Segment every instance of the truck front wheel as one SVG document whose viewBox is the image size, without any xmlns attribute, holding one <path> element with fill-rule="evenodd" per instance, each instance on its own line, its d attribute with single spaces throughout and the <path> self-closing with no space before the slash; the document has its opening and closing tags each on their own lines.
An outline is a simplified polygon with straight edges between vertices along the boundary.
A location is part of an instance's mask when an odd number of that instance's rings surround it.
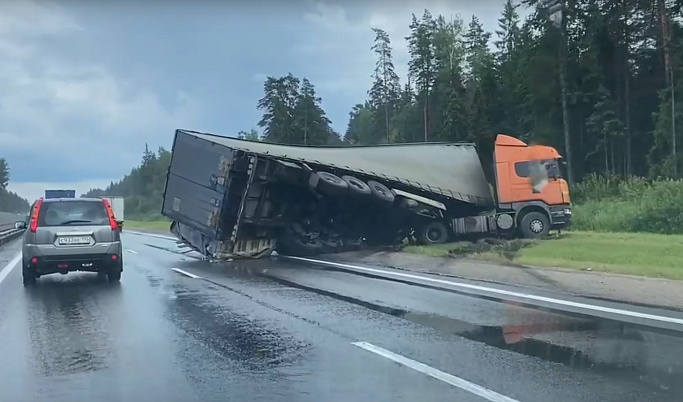
<svg viewBox="0 0 683 402">
<path fill-rule="evenodd" d="M 417 234 L 418 241 L 422 244 L 442 244 L 447 242 L 448 238 L 448 230 L 445 225 L 441 222 L 437 221 L 431 221 L 420 228 Z"/>
<path fill-rule="evenodd" d="M 535 239 L 541 238 L 547 236 L 550 230 L 550 223 L 547 215 L 537 211 L 533 211 L 525 214 L 520 223 L 520 229 L 521 233 L 524 238 Z"/>
</svg>

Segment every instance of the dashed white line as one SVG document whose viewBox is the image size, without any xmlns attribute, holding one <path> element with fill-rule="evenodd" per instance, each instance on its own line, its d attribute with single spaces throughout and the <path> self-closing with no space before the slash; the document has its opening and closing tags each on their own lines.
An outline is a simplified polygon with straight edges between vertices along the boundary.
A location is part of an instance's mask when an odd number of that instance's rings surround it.
<svg viewBox="0 0 683 402">
<path fill-rule="evenodd" d="M 134 250 L 128 249 L 126 251 L 133 254 L 138 254 L 138 252 Z"/>
<path fill-rule="evenodd" d="M 22 254 L 19 254 L 8 263 L 5 266 L 0 273 L 0 284 L 9 275 L 14 268 L 18 265 L 22 258 Z"/>
<path fill-rule="evenodd" d="M 493 402 L 519 402 L 516 400 L 479 385 L 439 370 L 427 365 L 366 342 L 352 342 L 353 345 L 386 358 L 439 380 Z"/>
<path fill-rule="evenodd" d="M 189 277 L 195 279 L 201 279 L 201 277 L 199 276 L 177 268 L 172 268 L 172 270 L 181 274 Z"/>
<path fill-rule="evenodd" d="M 293 257 L 287 256 L 288 259 L 296 260 L 335 267 L 343 268 L 376 274 L 380 274 L 409 279 L 441 284 L 456 288 L 480 291 L 534 301 L 538 301 L 565 307 L 572 307 L 586 310 L 612 314 L 634 318 L 638 318 L 674 324 L 683 325 L 683 319 L 638 312 L 634 311 L 601 306 L 591 304 L 583 303 L 512 291 L 439 279 L 415 275 L 399 272 L 395 272 L 353 265 L 328 261 L 318 260 L 301 257 Z"/>
</svg>

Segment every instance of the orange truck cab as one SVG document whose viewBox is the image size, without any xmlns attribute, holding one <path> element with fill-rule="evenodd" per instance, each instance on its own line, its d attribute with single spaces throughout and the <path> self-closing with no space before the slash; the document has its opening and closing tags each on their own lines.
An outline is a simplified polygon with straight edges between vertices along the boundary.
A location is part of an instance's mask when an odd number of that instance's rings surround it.
<svg viewBox="0 0 683 402">
<path fill-rule="evenodd" d="M 559 230 L 567 227 L 570 223 L 571 217 L 570 198 L 568 185 L 561 174 L 562 157 L 555 148 L 541 145 L 529 145 L 513 137 L 499 134 L 495 140 L 494 161 L 494 168 L 497 210 L 496 223 L 499 230 L 511 230 L 516 227 L 522 236 L 528 238 L 536 238 L 544 236 L 551 230 Z"/>
</svg>

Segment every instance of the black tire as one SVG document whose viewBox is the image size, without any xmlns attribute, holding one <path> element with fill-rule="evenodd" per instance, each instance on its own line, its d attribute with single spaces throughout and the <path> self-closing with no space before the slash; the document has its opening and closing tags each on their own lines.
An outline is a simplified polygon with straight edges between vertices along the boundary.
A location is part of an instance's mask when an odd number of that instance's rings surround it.
<svg viewBox="0 0 683 402">
<path fill-rule="evenodd" d="M 31 268 L 23 267 L 22 273 L 23 279 L 23 285 L 26 286 L 31 286 L 35 284 L 37 279 L 35 271 Z"/>
<path fill-rule="evenodd" d="M 417 238 L 420 243 L 425 245 L 434 244 L 442 244 L 447 242 L 449 237 L 449 233 L 447 227 L 443 222 L 437 221 L 431 221 L 422 226 L 419 230 L 417 234 Z"/>
<path fill-rule="evenodd" d="M 368 181 L 367 184 L 371 190 L 372 193 L 375 198 L 385 203 L 390 204 L 394 202 L 395 196 L 391 190 L 386 186 L 381 183 L 374 181 Z"/>
<path fill-rule="evenodd" d="M 371 188 L 363 181 L 353 176 L 345 175 L 340 178 L 346 182 L 351 193 L 355 195 L 368 196 L 372 194 Z"/>
<path fill-rule="evenodd" d="M 119 282 L 121 278 L 121 271 L 117 269 L 115 269 L 108 272 L 107 275 L 108 282 L 111 283 Z"/>
<path fill-rule="evenodd" d="M 348 190 L 348 184 L 338 176 L 331 173 L 320 171 L 312 174 L 318 176 L 311 182 L 315 183 L 315 189 L 326 195 L 337 195 L 346 193 Z"/>
<path fill-rule="evenodd" d="M 523 216 L 520 223 L 520 232 L 524 238 L 535 239 L 546 237 L 550 230 L 550 224 L 548 216 L 542 212 L 532 211 Z"/>
</svg>

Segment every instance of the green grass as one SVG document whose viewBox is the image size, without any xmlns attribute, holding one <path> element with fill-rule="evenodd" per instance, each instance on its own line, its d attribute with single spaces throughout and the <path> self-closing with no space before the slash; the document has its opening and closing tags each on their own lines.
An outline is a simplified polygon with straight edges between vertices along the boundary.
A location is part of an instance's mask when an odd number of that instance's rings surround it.
<svg viewBox="0 0 683 402">
<path fill-rule="evenodd" d="M 527 265 L 546 267 L 559 267 L 600 271 L 625 274 L 683 280 L 683 235 L 668 235 L 637 233 L 567 232 L 560 236 L 546 240 L 533 242 L 514 241 L 487 246 L 479 246 L 479 250 L 472 248 L 471 243 L 460 243 L 432 246 L 408 246 L 403 251 L 432 256 L 455 256 L 462 255 L 472 258 L 499 262 L 506 261 Z M 510 245 L 501 246 L 505 243 Z"/>
<path fill-rule="evenodd" d="M 126 229 L 134 229 L 154 231 L 169 232 L 170 221 L 130 221 L 126 220 L 124 223 L 124 233 Z"/>
</svg>

